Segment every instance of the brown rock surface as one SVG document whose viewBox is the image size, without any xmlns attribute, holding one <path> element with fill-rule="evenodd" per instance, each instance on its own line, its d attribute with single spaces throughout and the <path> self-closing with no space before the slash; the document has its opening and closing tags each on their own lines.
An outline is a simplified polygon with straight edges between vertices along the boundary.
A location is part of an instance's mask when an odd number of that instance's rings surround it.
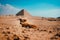
<svg viewBox="0 0 60 40">
<path fill-rule="evenodd" d="M 60 21 L 55 21 L 54 19 L 53 21 L 47 20 L 47 18 L 44 18 L 43 19 L 41 17 L 35 17 L 33 16 L 33 17 L 31 17 L 29 16 L 29 18 L 27 16 L 26 17 L 24 16 L 23 18 L 22 16 L 0 16 L 0 40 L 60 40 Z M 27 15 L 27 14 L 26 14 Z M 23 25 L 24 24 L 24 25 Z"/>
</svg>

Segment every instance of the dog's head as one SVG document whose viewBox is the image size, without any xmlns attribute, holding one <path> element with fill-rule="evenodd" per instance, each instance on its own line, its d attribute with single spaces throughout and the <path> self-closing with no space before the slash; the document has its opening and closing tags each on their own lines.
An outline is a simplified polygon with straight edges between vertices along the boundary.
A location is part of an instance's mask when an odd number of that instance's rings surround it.
<svg viewBox="0 0 60 40">
<path fill-rule="evenodd" d="M 20 22 L 26 22 L 28 20 L 24 19 L 20 19 L 19 18 Z"/>
</svg>

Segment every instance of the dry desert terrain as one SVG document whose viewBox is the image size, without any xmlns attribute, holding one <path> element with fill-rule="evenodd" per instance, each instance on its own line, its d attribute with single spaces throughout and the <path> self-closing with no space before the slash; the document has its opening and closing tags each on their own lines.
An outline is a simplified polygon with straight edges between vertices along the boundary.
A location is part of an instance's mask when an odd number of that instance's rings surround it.
<svg viewBox="0 0 60 40">
<path fill-rule="evenodd" d="M 0 16 L 0 40 L 60 40 L 60 19 L 52 18 L 46 18 L 42 17 L 32 16 L 27 12 L 24 10 L 21 11 L 15 15 L 11 16 L 12 15 L 8 16 Z"/>
</svg>

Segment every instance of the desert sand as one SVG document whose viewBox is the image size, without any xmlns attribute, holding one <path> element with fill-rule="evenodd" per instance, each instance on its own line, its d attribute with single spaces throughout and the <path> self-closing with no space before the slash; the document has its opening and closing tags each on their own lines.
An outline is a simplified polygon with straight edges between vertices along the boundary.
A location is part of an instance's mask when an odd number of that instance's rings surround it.
<svg viewBox="0 0 60 40">
<path fill-rule="evenodd" d="M 47 18 L 34 16 L 30 15 L 26 10 L 21 10 L 21 11 L 17 13 L 17 14 L 13 16 L 14 15 L 10 16 L 12 15 L 8 16 L 0 16 L 0 40 L 60 40 L 60 19 L 54 18 Z"/>
</svg>

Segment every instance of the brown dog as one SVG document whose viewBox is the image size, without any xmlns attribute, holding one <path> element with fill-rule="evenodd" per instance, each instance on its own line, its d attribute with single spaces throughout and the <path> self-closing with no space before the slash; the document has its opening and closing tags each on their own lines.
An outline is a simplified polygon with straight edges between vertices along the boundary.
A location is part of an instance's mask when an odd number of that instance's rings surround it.
<svg viewBox="0 0 60 40">
<path fill-rule="evenodd" d="M 32 28 L 37 28 L 35 27 L 37 26 L 26 23 L 19 23 L 23 26 L 21 27 Z"/>
<path fill-rule="evenodd" d="M 26 19 L 19 19 L 20 21 L 20 25 L 21 23 L 22 27 L 31 28 L 36 28 L 36 26 L 28 23 Z"/>
</svg>

